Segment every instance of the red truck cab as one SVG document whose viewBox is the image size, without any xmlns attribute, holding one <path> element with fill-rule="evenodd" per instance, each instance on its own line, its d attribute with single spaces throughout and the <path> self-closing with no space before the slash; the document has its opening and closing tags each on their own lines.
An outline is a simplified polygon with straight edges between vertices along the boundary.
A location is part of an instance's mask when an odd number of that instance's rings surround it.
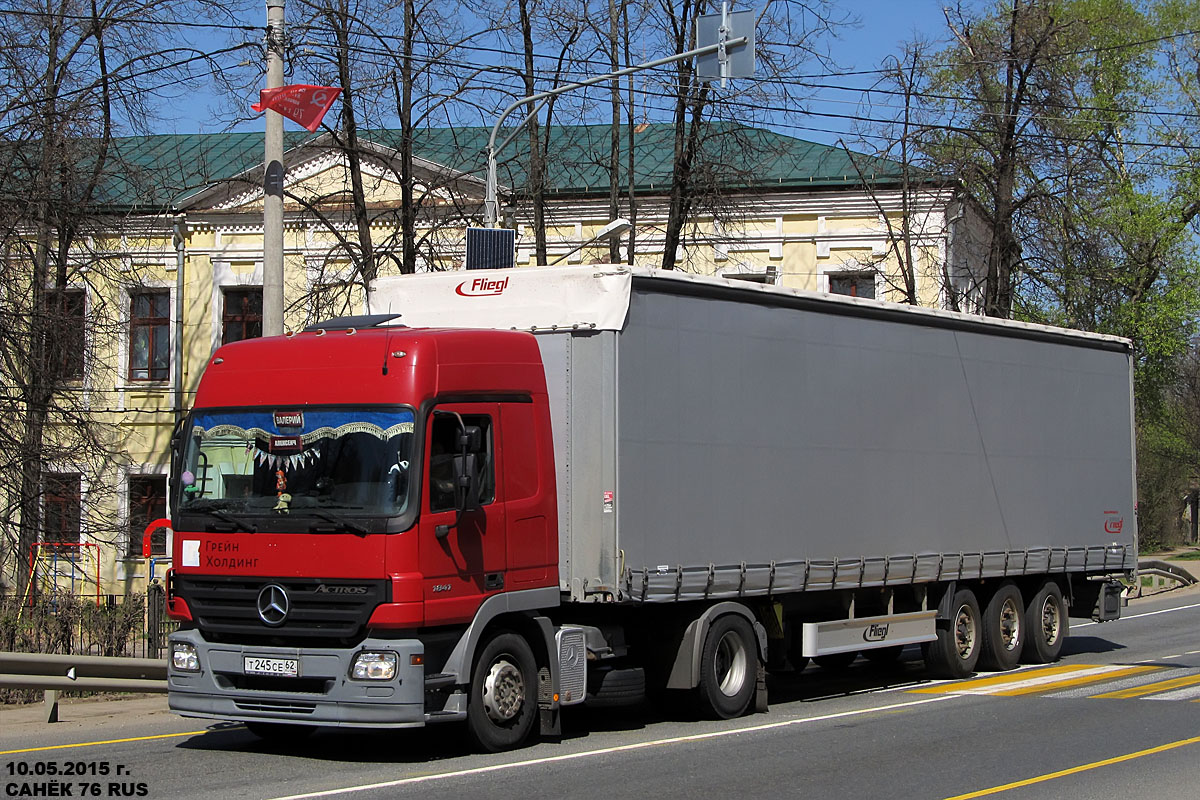
<svg viewBox="0 0 1200 800">
<path fill-rule="evenodd" d="M 434 717 L 463 718 L 475 647 L 489 623 L 509 612 L 557 606 L 559 579 L 554 467 L 546 384 L 535 337 L 517 331 L 374 328 L 383 318 L 339 319 L 295 335 L 245 341 L 223 346 L 212 356 L 177 441 L 172 473 L 174 553 L 170 608 L 184 623 L 172 639 L 169 706 L 184 715 L 243 720 L 265 732 L 287 725 L 417 726 Z"/>
</svg>

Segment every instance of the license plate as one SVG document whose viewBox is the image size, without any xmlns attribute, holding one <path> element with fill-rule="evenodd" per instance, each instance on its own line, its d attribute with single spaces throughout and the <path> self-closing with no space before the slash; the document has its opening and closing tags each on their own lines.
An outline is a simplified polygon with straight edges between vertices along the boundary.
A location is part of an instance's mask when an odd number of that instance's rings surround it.
<svg viewBox="0 0 1200 800">
<path fill-rule="evenodd" d="M 288 659 L 253 657 L 244 657 L 244 674 L 267 675 L 294 677 L 299 677 L 299 663 L 297 659 Z"/>
</svg>

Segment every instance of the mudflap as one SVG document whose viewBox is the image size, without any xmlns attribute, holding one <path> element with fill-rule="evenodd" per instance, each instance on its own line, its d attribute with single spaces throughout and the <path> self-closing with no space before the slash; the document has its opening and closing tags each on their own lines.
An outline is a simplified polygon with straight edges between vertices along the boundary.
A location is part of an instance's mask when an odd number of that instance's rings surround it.
<svg viewBox="0 0 1200 800">
<path fill-rule="evenodd" d="M 765 665 L 760 658 L 757 662 L 756 679 L 756 688 L 754 700 L 754 709 L 755 713 L 764 713 L 768 711 L 768 699 L 766 677 L 767 673 Z"/>
<path fill-rule="evenodd" d="M 538 671 L 539 692 L 538 690 L 539 734 L 542 741 L 560 741 L 562 737 L 561 720 L 561 707 L 555 698 L 551 673 L 549 668 L 544 667 Z"/>
</svg>

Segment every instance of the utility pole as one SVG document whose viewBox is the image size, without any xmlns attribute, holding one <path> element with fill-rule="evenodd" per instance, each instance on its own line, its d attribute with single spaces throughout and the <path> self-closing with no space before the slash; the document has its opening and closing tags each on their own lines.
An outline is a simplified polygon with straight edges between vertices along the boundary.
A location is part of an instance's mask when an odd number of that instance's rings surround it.
<svg viewBox="0 0 1200 800">
<path fill-rule="evenodd" d="M 283 146 L 283 116 L 267 108 L 266 113 L 265 145 L 263 253 L 263 336 L 283 334 L 283 189 L 284 185 Z M 266 0 L 267 16 L 266 45 L 266 89 L 282 87 L 284 74 L 284 0 Z"/>
</svg>

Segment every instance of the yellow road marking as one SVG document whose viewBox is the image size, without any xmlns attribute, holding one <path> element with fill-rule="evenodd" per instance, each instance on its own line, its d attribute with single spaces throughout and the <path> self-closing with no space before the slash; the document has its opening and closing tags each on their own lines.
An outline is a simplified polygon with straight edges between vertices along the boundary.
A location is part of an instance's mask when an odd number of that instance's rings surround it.
<svg viewBox="0 0 1200 800">
<path fill-rule="evenodd" d="M 1089 696 L 1093 698 L 1116 699 L 1124 699 L 1133 698 L 1200 683 L 1200 674 L 1180 677 L 1116 691 Z"/>
<path fill-rule="evenodd" d="M 1053 666 L 998 675 L 986 678 L 973 679 L 913 689 L 912 693 L 944 694 L 962 690 L 980 688 L 1010 683 L 1016 680 L 1036 679 L 1040 677 L 1068 672 L 1078 672 L 1087 668 L 1087 665 L 1056 665 Z"/>
<path fill-rule="evenodd" d="M 990 693 L 994 696 L 1016 696 L 1055 691 L 1076 686 L 1156 671 L 1162 668 L 1153 666 L 1135 666 L 1127 668 L 1088 674 L 1059 681 L 1054 681 L 1032 686 L 1027 686 Z"/>
<path fill-rule="evenodd" d="M 91 746 L 170 738 L 199 735 L 210 731 L 204 730 L 186 732 L 136 737 L 88 742 L 67 744 L 1 751 L 0 755 L 7 755 Z"/>
<path fill-rule="evenodd" d="M 1003 785 L 946 798 L 946 800 L 968 800 L 1040 783 L 1066 776 L 1163 752 L 1189 745 L 1200 743 L 1200 737 L 1193 737 L 1160 746 L 1075 767 Z"/>
<path fill-rule="evenodd" d="M 1043 692 L 1157 670 L 1162 667 L 1140 665 L 1125 667 L 1110 665 L 1057 665 L 1035 669 L 1016 671 L 992 676 L 930 686 L 909 690 L 913 693 L 944 694 L 963 694 L 997 696 L 1013 696 Z"/>
</svg>

